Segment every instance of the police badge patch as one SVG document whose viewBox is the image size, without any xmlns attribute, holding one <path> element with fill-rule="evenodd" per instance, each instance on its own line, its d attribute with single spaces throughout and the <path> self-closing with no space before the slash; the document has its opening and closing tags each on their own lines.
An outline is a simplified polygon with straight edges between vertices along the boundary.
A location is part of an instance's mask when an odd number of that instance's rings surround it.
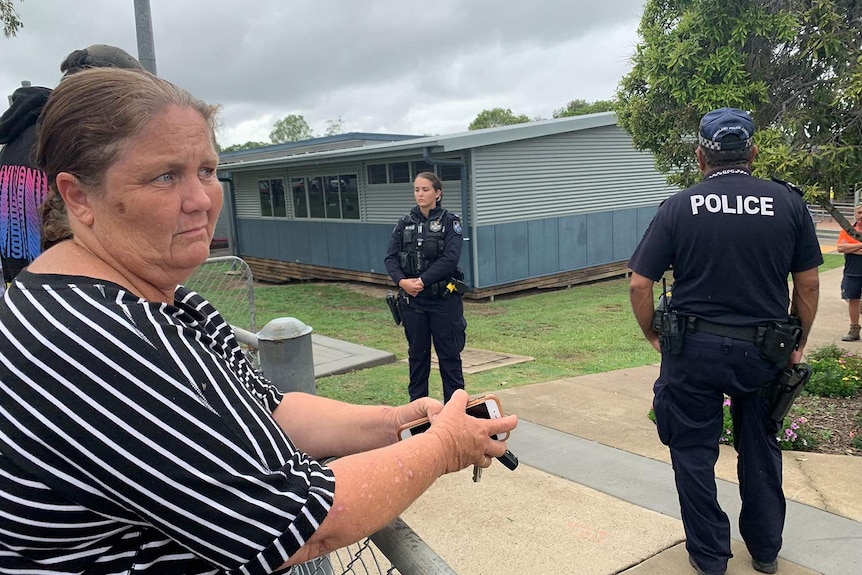
<svg viewBox="0 0 862 575">
<path fill-rule="evenodd" d="M 430 231 L 435 233 L 440 231 L 442 228 L 442 224 L 440 220 L 433 220 L 429 223 L 429 227 Z"/>
<path fill-rule="evenodd" d="M 455 233 L 460 235 L 462 233 L 462 229 L 460 220 L 455 220 L 453 221 L 452 226 L 453 230 Z"/>
</svg>

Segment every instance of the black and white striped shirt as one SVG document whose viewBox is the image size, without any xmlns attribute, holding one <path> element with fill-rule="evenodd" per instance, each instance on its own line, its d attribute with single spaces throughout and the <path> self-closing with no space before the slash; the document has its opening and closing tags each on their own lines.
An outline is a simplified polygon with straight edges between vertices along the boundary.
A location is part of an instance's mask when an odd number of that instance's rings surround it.
<svg viewBox="0 0 862 575">
<path fill-rule="evenodd" d="M 0 573 L 84 573 L 88 574 L 211 573 L 261 574 L 272 572 L 302 546 L 324 519 L 333 501 L 334 479 L 331 470 L 296 449 L 270 416 L 283 396 L 249 367 L 228 324 L 204 298 L 181 287 L 175 292 L 175 305 L 147 302 L 112 283 L 83 277 L 31 274 L 25 271 L 16 278 L 0 305 Z"/>
</svg>

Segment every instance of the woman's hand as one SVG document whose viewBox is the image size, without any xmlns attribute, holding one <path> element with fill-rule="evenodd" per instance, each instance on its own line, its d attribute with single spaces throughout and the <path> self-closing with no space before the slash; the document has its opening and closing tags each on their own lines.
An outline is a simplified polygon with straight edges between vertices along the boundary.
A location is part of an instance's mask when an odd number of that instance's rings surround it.
<svg viewBox="0 0 862 575">
<path fill-rule="evenodd" d="M 515 428 L 518 420 L 516 416 L 512 415 L 496 419 L 481 419 L 466 414 L 466 406 L 468 399 L 468 394 L 462 390 L 458 390 L 435 416 L 431 418 L 432 427 L 424 434 L 431 434 L 439 438 L 444 445 L 446 473 L 455 472 L 472 465 L 488 467 L 493 459 L 506 453 L 506 442 L 491 439 L 492 435 L 509 431 Z"/>
<path fill-rule="evenodd" d="M 399 427 L 425 417 L 433 421 L 434 417 L 443 409 L 443 405 L 440 401 L 428 397 L 424 397 L 407 404 L 395 408 L 394 413 L 393 437 L 395 437 Z"/>
<path fill-rule="evenodd" d="M 424 289 L 424 285 L 420 278 L 406 278 L 399 281 L 399 286 L 404 292 L 413 297 L 415 297 Z"/>
</svg>

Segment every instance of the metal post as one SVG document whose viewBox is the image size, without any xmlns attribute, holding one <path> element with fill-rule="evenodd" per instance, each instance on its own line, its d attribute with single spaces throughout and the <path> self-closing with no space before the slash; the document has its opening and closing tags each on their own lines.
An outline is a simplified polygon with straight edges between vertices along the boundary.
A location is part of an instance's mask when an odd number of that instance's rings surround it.
<svg viewBox="0 0 862 575">
<path fill-rule="evenodd" d="M 157 74 L 156 67 L 156 61 L 154 47 L 153 30 L 149 0 L 134 0 L 135 17 L 138 49 L 138 59 L 144 68 L 153 74 Z"/>
<path fill-rule="evenodd" d="M 455 571 L 435 552 L 399 517 L 370 537 L 374 543 L 400 573 L 408 573 L 412 575 L 458 575 Z"/>
<path fill-rule="evenodd" d="M 311 328 L 295 318 L 286 317 L 271 320 L 257 335 L 261 371 L 281 392 L 298 391 L 316 394 Z"/>
</svg>

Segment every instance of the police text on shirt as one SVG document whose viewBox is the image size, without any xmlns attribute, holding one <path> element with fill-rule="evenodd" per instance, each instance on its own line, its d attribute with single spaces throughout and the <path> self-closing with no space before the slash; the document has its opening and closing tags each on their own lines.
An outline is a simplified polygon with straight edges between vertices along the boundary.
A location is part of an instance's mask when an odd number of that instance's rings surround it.
<svg viewBox="0 0 862 575">
<path fill-rule="evenodd" d="M 705 195 L 698 194 L 690 196 L 692 214 L 697 215 L 702 208 L 711 213 L 738 214 L 769 216 L 774 216 L 773 204 L 774 198 L 770 197 L 750 196 L 744 196 L 738 195 L 734 196 L 711 194 Z"/>
</svg>

